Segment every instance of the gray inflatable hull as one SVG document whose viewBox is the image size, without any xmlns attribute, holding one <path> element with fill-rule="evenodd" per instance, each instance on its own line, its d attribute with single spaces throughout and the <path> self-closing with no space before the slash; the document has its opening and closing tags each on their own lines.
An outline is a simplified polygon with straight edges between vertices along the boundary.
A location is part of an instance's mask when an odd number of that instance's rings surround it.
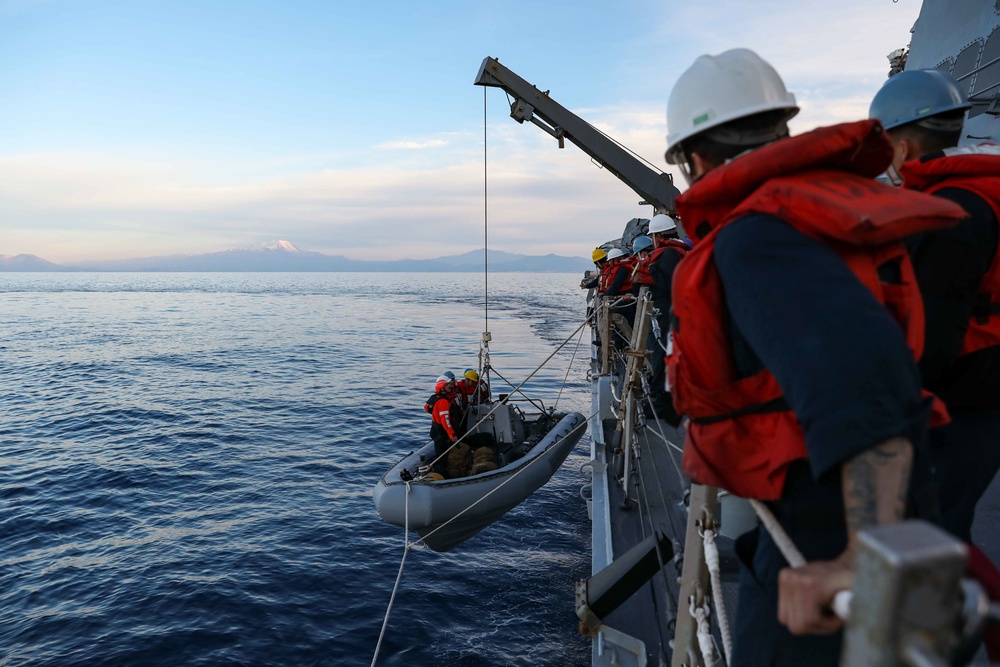
<svg viewBox="0 0 1000 667">
<path fill-rule="evenodd" d="M 375 486 L 373 494 L 375 505 L 382 519 L 389 524 L 414 529 L 431 549 L 441 552 L 449 551 L 497 520 L 547 482 L 564 461 L 586 430 L 584 416 L 579 413 L 567 413 L 524 456 L 497 470 L 452 480 L 410 482 L 409 498 L 407 504 L 407 487 L 398 474 L 404 469 L 414 469 L 422 454 L 430 460 L 434 454 L 433 442 L 411 453 L 390 469 Z"/>
</svg>

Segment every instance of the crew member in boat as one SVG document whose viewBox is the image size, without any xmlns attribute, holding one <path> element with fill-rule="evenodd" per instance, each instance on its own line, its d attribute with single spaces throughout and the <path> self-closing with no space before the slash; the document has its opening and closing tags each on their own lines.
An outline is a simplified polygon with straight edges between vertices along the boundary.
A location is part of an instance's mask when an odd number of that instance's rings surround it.
<svg viewBox="0 0 1000 667">
<path fill-rule="evenodd" d="M 464 398 L 464 404 L 467 406 L 477 405 L 489 402 L 490 398 L 490 390 L 488 384 L 485 380 L 480 378 L 479 374 L 475 369 L 467 368 L 464 372 L 462 378 L 457 381 L 456 386 L 459 392 Z"/>
<path fill-rule="evenodd" d="M 652 246 L 647 256 L 638 263 L 633 281 L 649 287 L 654 306 L 653 334 L 647 347 L 652 371 L 650 379 L 651 403 L 656 416 L 675 426 L 679 425 L 681 419 L 674 410 L 672 401 L 665 385 L 665 355 L 669 325 L 669 315 L 672 303 L 671 291 L 674 269 L 690 248 L 678 236 L 676 223 L 669 215 L 657 214 L 651 219 L 648 228 Z"/>
<path fill-rule="evenodd" d="M 842 623 L 828 611 L 836 592 L 851 587 L 858 530 L 901 520 L 908 511 L 925 512 L 924 501 L 933 494 L 926 458 L 926 434 L 934 401 L 923 392 L 915 358 L 921 352 L 920 296 L 902 240 L 907 234 L 955 225 L 966 213 L 945 199 L 882 185 L 873 179 L 890 164 L 894 150 L 875 120 L 845 123 L 790 137 L 786 123 L 799 109 L 776 71 L 753 51 L 738 48 L 715 56 L 701 56 L 679 78 L 668 99 L 667 161 L 680 167 L 691 186 L 675 203 L 694 246 L 674 272 L 672 338 L 667 367 L 675 408 L 689 418 L 682 464 L 692 480 L 766 502 L 810 564 L 790 569 L 769 535 L 757 528 L 736 541 L 742 562 L 731 666 L 838 665 Z"/>
<path fill-rule="evenodd" d="M 456 428 L 456 403 L 457 397 L 456 382 L 453 373 L 451 379 L 445 375 L 439 376 L 436 381 L 434 393 L 428 401 L 425 407 L 432 414 L 432 423 L 430 429 L 430 436 L 434 443 L 436 463 L 433 468 L 434 472 L 444 475 L 445 471 L 444 456 L 450 447 L 459 437 Z"/>
<path fill-rule="evenodd" d="M 458 409 L 458 416 L 452 423 L 457 425 L 456 430 L 459 435 L 465 434 L 468 430 L 470 408 L 475 405 L 479 405 L 489 401 L 489 389 L 485 380 L 481 381 L 478 372 L 474 369 L 468 368 L 464 372 L 462 377 L 457 380 L 455 388 L 455 404 Z"/>
<path fill-rule="evenodd" d="M 970 543 L 975 506 L 1000 468 L 1000 313 L 1000 265 L 998 249 L 1000 206 L 1000 147 L 990 145 L 956 148 L 962 134 L 966 112 L 971 106 L 964 91 L 949 74 L 938 70 L 908 70 L 891 77 L 874 97 L 869 114 L 881 122 L 894 146 L 894 155 L 887 177 L 906 188 L 929 193 L 959 204 L 969 216 L 956 227 L 919 233 L 908 242 L 917 279 L 923 296 L 926 327 L 924 353 L 919 363 L 925 387 L 945 401 L 952 422 L 930 432 L 931 454 L 945 528 Z"/>
</svg>

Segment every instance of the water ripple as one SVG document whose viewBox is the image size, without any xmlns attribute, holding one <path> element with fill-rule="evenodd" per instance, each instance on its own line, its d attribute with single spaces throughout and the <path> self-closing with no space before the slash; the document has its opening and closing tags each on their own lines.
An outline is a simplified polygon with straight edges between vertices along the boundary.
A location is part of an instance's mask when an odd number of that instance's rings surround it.
<svg viewBox="0 0 1000 667">
<path fill-rule="evenodd" d="M 4 281 L 6 328 L 0 372 L 0 502 L 0 667 L 255 665 L 369 665 L 402 552 L 402 531 L 380 522 L 371 504 L 371 487 L 389 465 L 426 440 L 428 421 L 421 408 L 436 375 L 475 365 L 482 322 L 481 278 L 463 275 L 333 274 L 7 274 Z M 589 661 L 589 643 L 576 635 L 572 584 L 589 569 L 589 538 L 585 509 L 577 495 L 585 442 L 545 488 L 460 549 L 445 555 L 418 548 L 409 555 L 379 665 L 584 665 Z M 584 317 L 576 276 L 504 276 L 489 297 L 493 362 L 515 383 L 524 378 Z M 551 403 L 563 382 L 573 345 L 526 385 Z M 560 406 L 587 410 L 586 352 L 579 352 Z"/>
</svg>

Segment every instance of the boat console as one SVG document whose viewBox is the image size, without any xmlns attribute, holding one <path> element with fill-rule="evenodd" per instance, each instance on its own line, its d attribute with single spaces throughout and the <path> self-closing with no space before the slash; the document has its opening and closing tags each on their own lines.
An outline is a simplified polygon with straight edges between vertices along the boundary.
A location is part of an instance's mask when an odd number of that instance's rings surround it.
<svg viewBox="0 0 1000 667">
<path fill-rule="evenodd" d="M 497 403 L 488 403 L 470 407 L 469 420 L 470 427 L 469 434 L 484 433 L 492 437 L 496 444 L 498 456 L 502 465 L 520 457 L 513 453 L 525 442 L 526 432 L 523 413 L 504 399 Z"/>
</svg>

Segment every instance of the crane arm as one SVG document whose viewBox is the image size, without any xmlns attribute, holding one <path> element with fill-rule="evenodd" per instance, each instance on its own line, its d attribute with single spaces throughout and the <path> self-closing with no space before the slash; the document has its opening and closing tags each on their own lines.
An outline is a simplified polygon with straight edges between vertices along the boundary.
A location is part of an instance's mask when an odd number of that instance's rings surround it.
<svg viewBox="0 0 1000 667">
<path fill-rule="evenodd" d="M 564 148 L 564 140 L 568 140 L 613 174 L 639 195 L 644 202 L 653 206 L 656 213 L 674 213 L 674 198 L 680 194 L 670 175 L 653 169 L 588 123 L 550 98 L 548 91 L 541 91 L 501 64 L 495 58 L 487 57 L 482 64 L 474 85 L 501 88 L 515 100 L 511 105 L 511 117 L 521 123 L 527 120 L 557 139 L 560 148 Z"/>
</svg>

